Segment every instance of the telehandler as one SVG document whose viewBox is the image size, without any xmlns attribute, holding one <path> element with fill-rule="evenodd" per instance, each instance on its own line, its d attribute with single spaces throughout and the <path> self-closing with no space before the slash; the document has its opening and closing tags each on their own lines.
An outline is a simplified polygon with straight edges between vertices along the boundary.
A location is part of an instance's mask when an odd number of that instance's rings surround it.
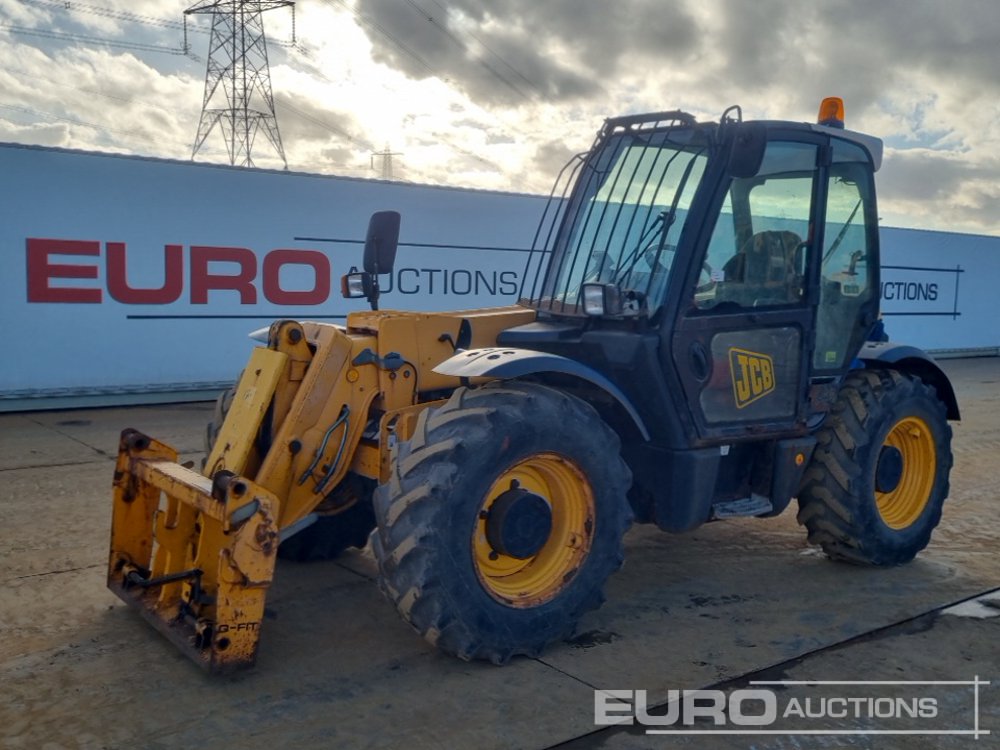
<svg viewBox="0 0 1000 750">
<path fill-rule="evenodd" d="M 446 313 L 378 311 L 379 277 L 392 271 L 401 219 L 391 211 L 371 217 L 362 268 L 343 277 L 344 296 L 368 298 L 372 310 L 350 313 L 344 325 L 279 319 L 252 355 L 236 387 L 221 396 L 202 473 L 178 464 L 174 449 L 134 430 L 123 431 L 116 468 L 108 586 L 199 663 L 214 672 L 253 665 L 276 557 L 323 559 L 370 540 L 383 592 L 415 631 L 451 655 L 501 664 L 569 636 L 583 613 L 602 604 L 604 582 L 624 561 L 623 537 L 633 521 L 680 533 L 719 518 L 778 515 L 797 497 L 798 520 L 831 559 L 880 567 L 907 562 L 927 545 L 948 494 L 951 428 L 960 411 L 949 379 L 928 355 L 913 347 L 869 339 L 879 319 L 879 241 L 874 176 L 881 162 L 881 140 L 844 129 L 842 100 L 824 99 L 818 122 L 744 121 L 737 106 L 712 123 L 675 111 L 607 119 L 589 152 L 574 157 L 556 182 L 524 271 L 517 305 Z"/>
</svg>

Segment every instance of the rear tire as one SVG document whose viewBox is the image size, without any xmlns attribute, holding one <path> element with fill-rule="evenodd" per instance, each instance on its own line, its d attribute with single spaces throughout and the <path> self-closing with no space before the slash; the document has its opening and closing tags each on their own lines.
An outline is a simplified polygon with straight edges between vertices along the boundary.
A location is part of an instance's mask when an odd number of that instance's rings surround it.
<svg viewBox="0 0 1000 750">
<path fill-rule="evenodd" d="M 335 514 L 320 514 L 315 522 L 280 544 L 277 553 L 279 558 L 300 562 L 309 562 L 333 559 L 349 547 L 363 548 L 366 544 L 370 533 L 376 525 L 372 505 L 373 482 L 349 475 L 323 503 L 338 507 L 349 506 Z M 235 385 L 221 393 L 217 399 L 213 416 L 206 426 L 205 444 L 206 452 L 202 464 L 203 470 L 230 409 L 236 392 Z"/>
<path fill-rule="evenodd" d="M 602 588 L 607 578 L 621 566 L 624 557 L 623 536 L 633 519 L 626 495 L 632 475 L 619 454 L 619 439 L 588 404 L 563 392 L 530 383 L 508 382 L 475 389 L 458 388 L 443 406 L 422 412 L 411 440 L 394 448 L 391 480 L 376 490 L 374 504 L 379 527 L 372 535 L 373 551 L 379 565 L 379 585 L 407 623 L 434 645 L 465 660 L 482 659 L 501 665 L 517 654 L 538 655 L 549 643 L 570 636 L 581 615 L 603 603 Z M 501 498 L 515 502 L 508 514 L 501 513 Z"/>
<path fill-rule="evenodd" d="M 279 545 L 278 556 L 283 559 L 299 562 L 310 562 L 334 559 L 349 547 L 362 548 L 366 546 L 371 532 L 375 527 L 375 518 L 372 506 L 372 488 L 369 481 L 362 481 L 365 486 L 364 494 L 356 499 L 349 508 L 333 515 L 321 514 L 314 523 L 285 540 Z M 350 476 L 343 481 L 350 483 Z"/>
<path fill-rule="evenodd" d="M 205 455 L 202 460 L 202 471 L 204 472 L 207 460 L 211 454 L 220 433 L 222 426 L 231 407 L 236 393 L 236 385 L 234 385 L 219 394 L 216 401 L 212 418 L 206 425 L 205 440 Z"/>
<path fill-rule="evenodd" d="M 869 369 L 851 374 L 842 387 L 834 409 L 817 435 L 818 443 L 799 495 L 798 522 L 807 527 L 809 543 L 820 545 L 830 558 L 858 564 L 889 566 L 907 562 L 928 545 L 933 529 L 938 525 L 949 490 L 949 474 L 952 464 L 951 429 L 947 422 L 946 409 L 933 388 L 917 378 L 891 369 Z"/>
</svg>

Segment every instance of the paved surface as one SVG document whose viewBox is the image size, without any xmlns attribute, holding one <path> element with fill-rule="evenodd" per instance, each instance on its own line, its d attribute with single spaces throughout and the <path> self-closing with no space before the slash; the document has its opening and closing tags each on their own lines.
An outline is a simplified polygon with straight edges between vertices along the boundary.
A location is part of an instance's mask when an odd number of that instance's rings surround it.
<svg viewBox="0 0 1000 750">
<path fill-rule="evenodd" d="M 594 689 L 646 689 L 650 705 L 664 704 L 673 690 L 717 686 L 730 692 L 754 680 L 993 680 L 979 689 L 983 747 L 996 743 L 1000 723 L 1000 617 L 971 617 L 1000 611 L 988 598 L 946 614 L 940 608 L 1000 587 L 1000 491 L 995 483 L 1000 455 L 1000 358 L 944 362 L 955 381 L 965 419 L 955 427 L 955 466 L 944 520 L 927 551 L 902 569 L 870 570 L 831 563 L 808 546 L 791 510 L 775 520 L 746 519 L 708 525 L 688 535 L 670 536 L 644 526 L 629 532 L 626 567 L 609 583 L 607 605 L 583 619 L 578 636 L 535 659 L 518 658 L 505 668 L 464 663 L 436 652 L 403 624 L 372 582 L 374 564 L 363 550 L 335 562 L 301 565 L 280 563 L 270 595 L 257 669 L 235 678 L 208 678 L 104 588 L 112 464 L 119 429 L 131 425 L 176 446 L 188 460 L 198 458 L 210 404 L 0 415 L 0 748 L 112 748 L 267 747 L 433 748 L 664 747 L 800 748 L 841 746 L 878 747 L 965 747 L 976 741 L 969 736 L 899 737 L 845 736 L 651 736 L 636 727 L 594 731 Z M 973 728 L 968 685 L 937 695 L 937 726 Z M 824 687 L 812 697 L 836 695 Z"/>
</svg>

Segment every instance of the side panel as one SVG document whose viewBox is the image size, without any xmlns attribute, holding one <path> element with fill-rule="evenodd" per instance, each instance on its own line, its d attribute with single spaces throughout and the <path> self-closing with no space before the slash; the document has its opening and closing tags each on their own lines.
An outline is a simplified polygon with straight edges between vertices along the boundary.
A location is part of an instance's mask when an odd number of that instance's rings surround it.
<svg viewBox="0 0 1000 750">
<path fill-rule="evenodd" d="M 798 327 L 785 326 L 748 331 L 720 332 L 711 337 L 711 362 L 716 363 L 708 381 L 701 391 L 699 401 L 706 420 L 709 424 L 732 422 L 783 421 L 794 419 L 798 403 L 798 384 L 801 365 L 802 337 Z"/>
<path fill-rule="evenodd" d="M 436 373 L 463 378 L 483 377 L 514 378 L 537 374 L 548 374 L 555 373 L 579 378 L 596 386 L 615 399 L 628 414 L 644 439 L 648 440 L 650 436 L 641 416 L 627 396 L 610 380 L 600 373 L 573 359 L 554 354 L 521 349 L 485 348 L 460 352 L 434 369 Z"/>
<path fill-rule="evenodd" d="M 764 432 L 774 435 L 800 433 L 804 430 L 805 364 L 803 354 L 810 324 L 808 307 L 765 313 L 683 318 L 670 338 L 673 358 L 683 388 L 683 401 L 691 413 L 695 444 L 709 444 L 758 435 Z"/>
</svg>

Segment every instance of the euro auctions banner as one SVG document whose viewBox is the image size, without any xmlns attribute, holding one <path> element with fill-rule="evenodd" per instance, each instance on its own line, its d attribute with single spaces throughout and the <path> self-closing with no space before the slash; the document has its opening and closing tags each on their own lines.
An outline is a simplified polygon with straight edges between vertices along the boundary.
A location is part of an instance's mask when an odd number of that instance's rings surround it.
<svg viewBox="0 0 1000 750">
<path fill-rule="evenodd" d="M 514 303 L 533 234 L 546 200 L 539 197 L 228 167 L 0 144 L 0 319 L 9 335 L 0 357 L 0 409 L 44 407 L 37 398 L 103 394 L 150 401 L 167 391 L 220 388 L 237 375 L 253 344 L 246 335 L 278 318 L 342 320 L 350 310 L 368 309 L 364 300 L 343 300 L 338 279 L 361 261 L 369 215 L 378 210 L 395 209 L 403 214 L 395 274 L 383 278 L 382 308 L 437 310 L 462 309 Z"/>
<path fill-rule="evenodd" d="M 0 320 L 7 335 L 0 353 L 0 411 L 82 403 L 162 400 L 167 393 L 217 390 L 234 379 L 253 345 L 246 334 L 278 318 L 341 320 L 365 301 L 341 299 L 338 278 L 360 262 L 369 214 L 386 208 L 401 211 L 402 225 L 395 273 L 383 280 L 383 308 L 435 310 L 462 309 L 516 302 L 529 247 L 546 201 L 543 197 L 228 167 L 0 144 Z M 985 349 L 1000 347 L 1000 294 L 1000 238 L 883 229 L 883 308 L 890 337 L 932 350 Z"/>
<path fill-rule="evenodd" d="M 932 351 L 991 350 L 996 354 L 1000 341 L 1000 237 L 992 237 L 909 229 L 883 228 L 881 234 L 882 255 L 881 280 L 881 309 L 890 338 Z"/>
</svg>

